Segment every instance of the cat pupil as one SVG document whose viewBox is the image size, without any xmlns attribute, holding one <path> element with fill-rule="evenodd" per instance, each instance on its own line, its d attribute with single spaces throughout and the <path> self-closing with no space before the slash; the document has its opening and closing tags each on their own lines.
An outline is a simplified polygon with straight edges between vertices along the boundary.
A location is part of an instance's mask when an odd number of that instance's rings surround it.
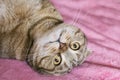
<svg viewBox="0 0 120 80">
<path fill-rule="evenodd" d="M 57 59 L 54 60 L 57 62 L 59 62 L 59 60 Z"/>
<path fill-rule="evenodd" d="M 77 45 L 76 44 L 72 45 L 75 47 L 73 48 L 77 48 Z"/>
</svg>

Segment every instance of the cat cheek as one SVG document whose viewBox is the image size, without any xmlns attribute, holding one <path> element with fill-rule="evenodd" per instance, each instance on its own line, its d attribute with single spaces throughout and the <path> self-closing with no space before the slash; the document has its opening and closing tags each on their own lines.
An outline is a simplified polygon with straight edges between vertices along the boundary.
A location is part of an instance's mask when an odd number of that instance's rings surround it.
<svg viewBox="0 0 120 80">
<path fill-rule="evenodd" d="M 33 56 L 34 55 L 30 54 L 26 57 L 28 58 L 26 59 L 28 64 L 31 66 L 33 66 Z"/>
<path fill-rule="evenodd" d="M 46 70 L 53 70 L 55 66 L 54 65 L 53 63 L 52 65 L 52 60 L 49 58 L 42 60 L 41 64 L 39 64 L 39 67 L 41 67 L 45 69 Z"/>
</svg>

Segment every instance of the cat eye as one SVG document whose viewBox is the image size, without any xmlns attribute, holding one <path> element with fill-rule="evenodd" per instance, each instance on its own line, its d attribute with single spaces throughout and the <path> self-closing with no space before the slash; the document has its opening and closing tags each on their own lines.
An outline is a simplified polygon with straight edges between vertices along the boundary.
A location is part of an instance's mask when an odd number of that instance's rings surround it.
<svg viewBox="0 0 120 80">
<path fill-rule="evenodd" d="M 56 55 L 54 58 L 54 65 L 56 65 L 56 66 L 60 64 L 62 60 L 60 55 Z"/>
<path fill-rule="evenodd" d="M 70 44 L 70 48 L 73 50 L 79 50 L 80 48 L 80 44 L 77 42 L 73 42 Z"/>
</svg>

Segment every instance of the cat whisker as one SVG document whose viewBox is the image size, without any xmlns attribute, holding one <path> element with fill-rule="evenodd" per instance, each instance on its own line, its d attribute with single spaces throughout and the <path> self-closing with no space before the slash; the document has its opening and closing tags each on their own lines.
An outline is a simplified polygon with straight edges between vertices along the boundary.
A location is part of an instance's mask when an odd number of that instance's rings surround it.
<svg viewBox="0 0 120 80">
<path fill-rule="evenodd" d="M 74 26 L 77 21 L 79 16 L 80 10 L 79 8 L 78 11 L 73 20 L 73 23 L 72 23 Z"/>
</svg>

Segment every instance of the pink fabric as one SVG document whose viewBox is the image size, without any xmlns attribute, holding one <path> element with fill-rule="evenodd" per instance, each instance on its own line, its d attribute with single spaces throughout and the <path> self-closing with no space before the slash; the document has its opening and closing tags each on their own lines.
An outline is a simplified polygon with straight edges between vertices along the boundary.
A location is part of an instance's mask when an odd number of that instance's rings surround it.
<svg viewBox="0 0 120 80">
<path fill-rule="evenodd" d="M 1 59 L 0 62 L 0 80 L 120 80 L 120 1 L 118 0 L 51 0 L 51 1 L 61 13 L 63 15 L 65 22 L 70 23 L 68 24 L 73 24 L 79 27 L 84 31 L 87 36 L 88 40 L 88 45 L 89 47 L 93 52 L 86 60 L 82 65 L 77 67 L 72 70 L 72 72 L 66 75 L 57 77 L 55 76 L 48 76 L 39 74 L 34 71 L 24 62 L 12 60 L 5 60 Z"/>
</svg>

